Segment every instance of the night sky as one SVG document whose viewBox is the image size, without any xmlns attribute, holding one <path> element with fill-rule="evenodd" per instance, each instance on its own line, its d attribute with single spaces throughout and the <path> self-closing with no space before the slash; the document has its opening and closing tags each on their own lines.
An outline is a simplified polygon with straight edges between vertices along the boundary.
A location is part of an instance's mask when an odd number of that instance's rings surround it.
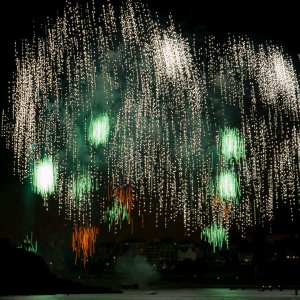
<svg viewBox="0 0 300 300">
<path fill-rule="evenodd" d="M 284 47 L 285 51 L 295 57 L 300 53 L 299 20 L 298 12 L 296 1 L 268 2 L 240 1 L 240 5 L 236 5 L 236 1 L 204 1 L 186 0 L 182 1 L 160 0 L 148 1 L 150 9 L 158 12 L 159 17 L 166 18 L 170 12 L 173 16 L 176 24 L 181 26 L 183 33 L 191 36 L 195 34 L 199 36 L 210 33 L 221 38 L 226 37 L 227 33 L 238 34 L 246 34 L 255 40 L 260 41 L 270 40 Z M 16 241 L 21 239 L 33 229 L 38 239 L 49 235 L 49 239 L 64 225 L 64 221 L 55 214 L 53 204 L 53 212 L 46 213 L 41 203 L 36 198 L 32 199 L 32 195 L 28 186 L 21 184 L 17 177 L 13 175 L 12 151 L 5 149 L 5 140 L 1 138 L 0 143 L 1 162 L 0 167 L 0 238 L 8 237 Z M 1 76 L 0 85 L 0 107 L 2 111 L 8 104 L 7 98 L 8 82 L 12 75 L 14 63 L 14 43 L 22 38 L 31 37 L 33 20 L 37 25 L 46 20 L 46 16 L 54 17 L 57 11 L 61 12 L 64 5 L 64 0 L 40 1 L 31 0 L 23 1 L 11 0 L 1 5 L 0 30 L 1 41 L 0 45 L 2 60 L 0 71 Z M 174 232 L 181 226 L 177 228 L 170 228 L 162 234 L 160 229 L 152 233 L 147 232 L 149 238 L 174 236 Z M 128 236 L 128 232 L 117 236 L 121 239 Z M 120 1 L 112 1 L 112 3 L 120 3 Z M 96 4 L 102 0 L 95 0 Z M 69 2 L 78 2 L 73 0 Z"/>
</svg>

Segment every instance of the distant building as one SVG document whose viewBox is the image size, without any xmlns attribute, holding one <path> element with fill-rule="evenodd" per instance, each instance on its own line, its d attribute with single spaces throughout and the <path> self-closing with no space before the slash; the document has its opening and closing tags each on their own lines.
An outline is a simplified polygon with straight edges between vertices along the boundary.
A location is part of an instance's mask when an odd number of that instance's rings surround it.
<svg viewBox="0 0 300 300">
<path fill-rule="evenodd" d="M 196 248 L 193 244 L 189 244 L 185 245 L 179 245 L 177 251 L 177 260 L 180 261 L 188 260 L 195 261 L 197 257 Z"/>
<path fill-rule="evenodd" d="M 176 243 L 170 242 L 127 242 L 121 244 L 121 253 L 123 252 L 131 251 L 135 255 L 140 255 L 146 257 L 148 262 L 154 266 L 159 269 L 166 269 L 170 262 L 176 260 L 177 256 L 176 249 Z"/>
</svg>

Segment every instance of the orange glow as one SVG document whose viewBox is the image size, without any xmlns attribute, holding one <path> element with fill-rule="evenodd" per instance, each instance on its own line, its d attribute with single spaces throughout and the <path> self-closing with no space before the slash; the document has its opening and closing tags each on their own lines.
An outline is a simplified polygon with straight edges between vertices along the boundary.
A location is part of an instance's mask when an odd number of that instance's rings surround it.
<svg viewBox="0 0 300 300">
<path fill-rule="evenodd" d="M 109 191 L 109 196 L 111 199 L 112 195 L 116 201 L 117 200 L 125 206 L 128 213 L 129 218 L 131 217 L 132 203 L 133 198 L 132 193 L 132 187 L 129 185 L 122 185 L 124 186 L 120 186 L 114 189 L 113 192 Z"/>
<path fill-rule="evenodd" d="M 218 197 L 214 199 L 213 202 L 213 206 L 217 206 L 215 207 L 219 206 L 223 206 L 224 205 L 224 201 L 223 201 Z"/>
<path fill-rule="evenodd" d="M 225 220 L 229 219 L 230 211 L 231 210 L 229 205 L 223 201 L 218 197 L 214 199 L 212 203 L 212 206 L 215 211 L 217 211 L 220 216 L 221 217 Z"/>
<path fill-rule="evenodd" d="M 88 257 L 92 257 L 95 252 L 95 246 L 96 238 L 99 232 L 99 228 L 90 226 L 86 227 L 76 225 L 75 224 L 74 229 L 72 236 L 72 246 L 73 250 L 76 254 L 75 259 L 75 264 L 77 264 L 77 259 L 82 255 L 84 267 L 85 269 L 86 262 Z"/>
<path fill-rule="evenodd" d="M 227 204 L 225 204 L 224 209 L 224 219 L 228 219 L 229 218 L 230 210 L 230 209 Z"/>
</svg>

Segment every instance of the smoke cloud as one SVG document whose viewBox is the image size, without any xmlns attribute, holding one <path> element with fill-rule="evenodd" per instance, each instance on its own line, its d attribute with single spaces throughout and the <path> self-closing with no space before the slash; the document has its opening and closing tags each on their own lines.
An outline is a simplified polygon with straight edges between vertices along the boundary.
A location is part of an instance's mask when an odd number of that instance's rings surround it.
<svg viewBox="0 0 300 300">
<path fill-rule="evenodd" d="M 119 257 L 115 267 L 115 271 L 117 275 L 120 279 L 121 285 L 127 285 L 138 284 L 140 288 L 147 288 L 149 282 L 159 279 L 159 274 L 157 270 L 147 261 L 146 257 L 139 255 L 134 254 L 132 251 L 128 251 L 127 253 Z"/>
</svg>

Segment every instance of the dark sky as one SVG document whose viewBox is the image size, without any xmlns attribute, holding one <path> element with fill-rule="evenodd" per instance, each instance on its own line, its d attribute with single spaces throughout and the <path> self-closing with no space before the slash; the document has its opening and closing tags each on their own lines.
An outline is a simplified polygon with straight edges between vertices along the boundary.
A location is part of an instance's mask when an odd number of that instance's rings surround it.
<svg viewBox="0 0 300 300">
<path fill-rule="evenodd" d="M 228 33 L 239 34 L 246 34 L 255 39 L 263 41 L 269 40 L 282 45 L 287 52 L 295 56 L 300 50 L 300 39 L 299 12 L 296 6 L 297 1 L 272 1 L 268 3 L 264 1 L 216 1 L 184 0 L 180 1 L 170 0 L 156 0 L 148 2 L 151 9 L 158 12 L 159 16 L 166 17 L 170 12 L 173 16 L 176 24 L 181 26 L 183 31 L 189 34 L 199 34 L 210 33 L 222 37 Z M 38 1 L 34 0 L 19 1 L 15 0 L 9 0 L 0 4 L 0 51 L 2 58 L 0 73 L 0 110 L 7 106 L 7 91 L 8 81 L 12 74 L 14 57 L 14 43 L 24 37 L 31 37 L 33 20 L 38 24 L 45 21 L 47 16 L 51 17 L 55 16 L 57 11 L 61 11 L 65 2 L 61 0 Z M 42 208 L 36 209 L 35 203 L 31 203 L 26 188 L 19 183 L 17 178 L 13 176 L 12 159 L 12 152 L 5 149 L 3 139 L 0 139 L 0 238 L 6 236 L 19 238 L 31 229 L 31 216 L 35 215 Z M 47 213 L 38 218 L 42 224 L 41 218 L 48 219 Z M 115 0 L 111 3 L 121 3 Z M 96 4 L 102 0 L 95 0 Z"/>
</svg>

